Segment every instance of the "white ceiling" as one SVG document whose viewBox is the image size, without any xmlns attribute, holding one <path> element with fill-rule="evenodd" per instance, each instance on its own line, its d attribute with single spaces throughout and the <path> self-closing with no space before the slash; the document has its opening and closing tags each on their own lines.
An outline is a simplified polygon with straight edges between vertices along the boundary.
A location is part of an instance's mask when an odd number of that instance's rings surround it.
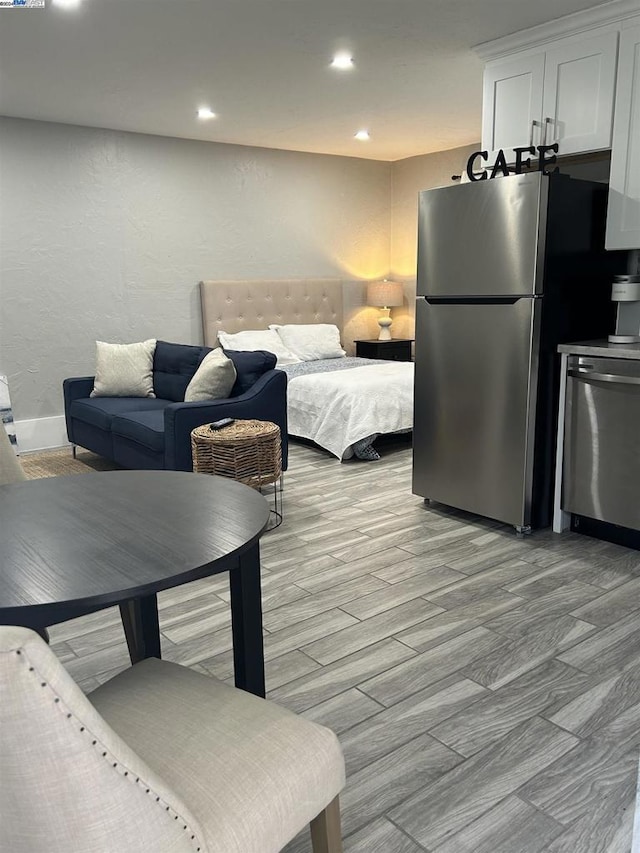
<svg viewBox="0 0 640 853">
<path fill-rule="evenodd" d="M 482 64 L 471 46 L 599 4 L 596 0 L 84 0 L 76 11 L 54 8 L 48 0 L 46 9 L 0 9 L 0 114 L 212 141 L 391 160 L 474 143 L 480 136 Z M 341 72 L 328 67 L 333 52 L 347 48 L 354 55 L 355 69 Z M 219 116 L 206 123 L 194 115 L 199 105 L 209 105 Z M 363 126 L 371 131 L 369 142 L 357 142 L 352 135 Z"/>
</svg>

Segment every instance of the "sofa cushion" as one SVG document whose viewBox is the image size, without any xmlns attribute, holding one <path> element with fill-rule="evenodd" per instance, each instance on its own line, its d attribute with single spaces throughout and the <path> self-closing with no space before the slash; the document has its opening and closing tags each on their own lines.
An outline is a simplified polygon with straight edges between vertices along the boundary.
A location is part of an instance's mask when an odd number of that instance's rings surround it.
<svg viewBox="0 0 640 853">
<path fill-rule="evenodd" d="M 242 351 L 224 350 L 226 356 L 232 360 L 236 369 L 237 377 L 229 397 L 236 397 L 248 391 L 262 375 L 276 366 L 276 357 L 273 353 L 265 351 Z"/>
<path fill-rule="evenodd" d="M 155 349 L 153 372 L 153 386 L 157 397 L 174 402 L 182 402 L 188 385 L 207 351 L 204 347 L 179 344 L 158 340 Z"/>
<path fill-rule="evenodd" d="M 132 411 L 162 411 L 171 401 L 165 399 L 151 398 L 109 397 L 98 397 L 94 398 L 84 398 L 73 401 L 70 407 L 70 416 L 104 430 L 110 430 L 113 417 Z"/>
<path fill-rule="evenodd" d="M 145 411 L 131 412 L 113 418 L 111 429 L 113 435 L 123 437 L 134 441 L 156 452 L 162 452 L 164 448 L 164 413 L 161 409 L 154 411 Z"/>
</svg>

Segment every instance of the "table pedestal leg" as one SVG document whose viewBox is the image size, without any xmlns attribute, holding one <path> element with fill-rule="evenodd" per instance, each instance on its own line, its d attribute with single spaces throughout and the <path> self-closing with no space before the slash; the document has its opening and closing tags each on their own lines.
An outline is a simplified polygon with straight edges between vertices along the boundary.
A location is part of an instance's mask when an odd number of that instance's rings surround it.
<svg viewBox="0 0 640 853">
<path fill-rule="evenodd" d="M 50 640 L 49 633 L 46 627 L 36 628 L 34 629 L 42 638 L 47 644 L 50 644 Z"/>
<path fill-rule="evenodd" d="M 120 603 L 120 611 L 126 639 L 132 664 L 149 657 L 161 658 L 161 653 L 157 601 L 156 594 L 142 598 Z"/>
<path fill-rule="evenodd" d="M 240 556 L 239 567 L 230 571 L 231 610 L 234 659 L 235 686 L 262 697 L 265 696 L 264 652 L 262 629 L 262 612 L 259 545 L 257 544 Z"/>
</svg>

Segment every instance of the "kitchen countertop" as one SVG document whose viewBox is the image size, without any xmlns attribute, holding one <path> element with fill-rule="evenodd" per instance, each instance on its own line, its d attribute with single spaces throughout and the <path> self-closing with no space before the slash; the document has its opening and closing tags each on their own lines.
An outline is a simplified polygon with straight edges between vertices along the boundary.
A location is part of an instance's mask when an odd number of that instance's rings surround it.
<svg viewBox="0 0 640 853">
<path fill-rule="evenodd" d="M 640 343 L 630 344 L 615 344 L 609 342 L 605 339 L 600 340 L 588 341 L 564 344 L 558 345 L 558 352 L 567 354 L 592 356 L 599 357 L 615 357 L 619 358 L 640 360 Z"/>
</svg>

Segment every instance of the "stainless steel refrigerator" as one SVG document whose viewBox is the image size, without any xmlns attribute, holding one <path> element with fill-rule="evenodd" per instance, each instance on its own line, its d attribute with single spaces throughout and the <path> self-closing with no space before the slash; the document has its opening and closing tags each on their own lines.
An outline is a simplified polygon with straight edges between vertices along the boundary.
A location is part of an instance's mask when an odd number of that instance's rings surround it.
<svg viewBox="0 0 640 853">
<path fill-rule="evenodd" d="M 550 523 L 559 376 L 558 343 L 606 336 L 611 327 L 610 283 L 615 270 L 620 268 L 620 254 L 603 251 L 607 186 L 556 175 L 548 176 L 537 172 L 420 192 L 418 246 L 413 491 L 424 498 L 514 525 L 519 532 Z"/>
</svg>

